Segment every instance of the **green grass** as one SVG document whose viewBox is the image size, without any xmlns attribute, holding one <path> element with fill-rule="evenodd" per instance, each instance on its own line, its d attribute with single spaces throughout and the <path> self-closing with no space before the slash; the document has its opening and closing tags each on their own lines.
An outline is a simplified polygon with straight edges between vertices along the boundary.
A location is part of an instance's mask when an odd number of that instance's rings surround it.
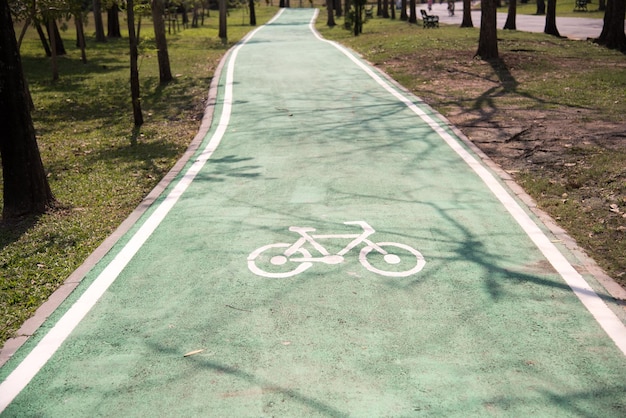
<svg viewBox="0 0 626 418">
<path fill-rule="evenodd" d="M 145 123 L 137 133 L 133 128 L 129 86 L 129 55 L 127 38 L 95 44 L 92 27 L 88 28 L 87 64 L 81 63 L 73 31 L 62 33 L 68 54 L 59 58 L 60 81 L 52 82 L 50 60 L 46 58 L 34 29 L 30 28 L 21 48 L 22 61 L 36 108 L 32 114 L 42 157 L 53 193 L 58 201 L 58 208 L 36 219 L 27 219 L 15 227 L 0 227 L 0 343 L 10 338 L 19 327 L 84 260 L 128 215 L 167 172 L 186 149 L 199 127 L 210 82 L 219 60 L 230 47 L 252 29 L 243 10 L 234 10 L 230 13 L 228 31 L 229 41 L 225 46 L 218 37 L 217 12 L 213 12 L 203 27 L 186 29 L 168 36 L 168 46 L 174 81 L 165 86 L 158 85 L 158 69 L 151 22 L 144 18 L 141 32 L 140 67 L 142 102 Z M 257 23 L 262 24 L 274 15 L 278 8 L 257 7 Z"/>
<path fill-rule="evenodd" d="M 574 12 L 575 0 L 559 0 L 556 4 L 556 13 L 557 17 L 573 17 L 596 18 L 603 18 L 605 12 L 598 11 L 598 0 L 593 0 L 593 3 L 589 3 L 587 6 L 588 12 Z M 521 4 L 518 0 L 517 5 L 517 14 L 533 15 L 536 14 L 537 6 L 535 0 L 526 4 Z M 498 12 L 502 13 L 506 13 L 509 7 L 505 4 L 502 8 L 498 8 Z M 547 7 L 547 0 L 546 2 L 546 9 Z"/>
</svg>

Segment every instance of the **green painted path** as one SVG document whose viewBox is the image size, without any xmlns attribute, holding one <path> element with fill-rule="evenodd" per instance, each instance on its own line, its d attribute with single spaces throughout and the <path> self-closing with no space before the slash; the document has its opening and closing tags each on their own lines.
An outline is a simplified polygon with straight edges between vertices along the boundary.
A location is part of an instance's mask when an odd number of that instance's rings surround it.
<svg viewBox="0 0 626 418">
<path fill-rule="evenodd" d="M 197 154 L 146 213 L 82 281 L 81 285 L 0 371 L 0 407 L 5 417 L 269 417 L 548 416 L 621 417 L 626 415 L 626 337 L 623 312 L 590 275 L 577 273 L 579 261 L 565 251 L 515 198 L 438 115 L 351 54 L 316 37 L 310 27 L 312 9 L 286 10 L 231 51 L 221 72 L 213 122 Z"/>
</svg>

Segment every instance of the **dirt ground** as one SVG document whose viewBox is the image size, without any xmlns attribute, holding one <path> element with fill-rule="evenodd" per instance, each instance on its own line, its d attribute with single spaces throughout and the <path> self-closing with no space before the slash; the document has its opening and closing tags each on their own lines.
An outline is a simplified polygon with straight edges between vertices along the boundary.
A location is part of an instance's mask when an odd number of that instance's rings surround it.
<svg viewBox="0 0 626 418">
<path fill-rule="evenodd" d="M 407 72 L 414 74 L 436 71 L 437 76 L 428 84 L 409 86 L 420 98 L 439 110 L 474 143 L 506 171 L 537 201 L 540 208 L 550 214 L 608 274 L 626 288 L 626 118 L 615 121 L 595 109 L 563 106 L 550 106 L 550 110 L 538 110 L 529 105 L 528 98 L 518 93 L 517 86 L 525 75 L 512 73 L 519 60 L 527 60 L 533 57 L 519 54 L 501 54 L 502 60 L 495 66 L 468 60 L 464 62 L 456 56 L 431 58 L 426 54 L 377 64 L 388 73 Z M 568 63 L 563 63 L 565 72 Z"/>
</svg>

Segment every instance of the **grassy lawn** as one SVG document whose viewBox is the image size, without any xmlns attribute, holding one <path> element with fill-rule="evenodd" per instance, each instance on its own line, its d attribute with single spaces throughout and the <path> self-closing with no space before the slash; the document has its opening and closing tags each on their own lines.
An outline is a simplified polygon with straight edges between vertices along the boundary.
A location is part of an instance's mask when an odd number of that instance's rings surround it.
<svg viewBox="0 0 626 418">
<path fill-rule="evenodd" d="M 233 10 L 229 19 L 229 42 L 224 46 L 217 36 L 217 12 L 213 12 L 202 28 L 189 28 L 167 36 L 174 81 L 166 86 L 158 86 L 158 71 L 151 24 L 145 17 L 141 32 L 140 67 L 143 112 L 146 122 L 137 133 L 133 129 L 129 90 L 128 43 L 126 38 L 97 45 L 93 40 L 93 28 L 88 28 L 87 64 L 80 63 L 80 52 L 75 48 L 73 30 L 62 33 L 69 54 L 59 59 L 60 81 L 51 82 L 50 60 L 44 55 L 35 31 L 30 28 L 21 50 L 26 74 L 36 107 L 33 116 L 41 153 L 59 207 L 52 212 L 12 228 L 0 227 L 0 343 L 6 340 L 128 215 L 180 157 L 198 130 L 212 73 L 226 50 L 250 30 L 244 10 Z M 340 27 L 326 28 L 323 10 L 318 25 L 324 36 L 341 41 L 374 62 L 445 115 L 452 117 L 464 108 L 491 118 L 514 109 L 547 113 L 564 110 L 581 113 L 570 123 L 604 122 L 626 123 L 626 76 L 624 55 L 591 44 L 517 32 L 499 32 L 503 64 L 500 68 L 472 58 L 477 46 L 478 30 L 449 27 L 429 31 L 397 21 L 374 19 L 365 24 L 363 36 L 355 38 Z M 562 170 L 557 172 L 534 166 L 516 169 L 517 180 L 616 278 L 625 282 L 626 259 L 625 220 L 607 209 L 613 204 L 626 208 L 625 148 L 607 149 L 572 146 L 557 154 Z M 257 7 L 258 24 L 265 22 L 277 11 L 277 7 Z M 597 207 L 587 205 L 592 198 L 600 201 Z M 560 5 L 573 10 L 573 1 Z"/>
<path fill-rule="evenodd" d="M 140 72 L 143 111 L 145 123 L 138 132 L 134 132 L 129 87 L 129 54 L 128 39 L 110 39 L 105 43 L 95 43 L 93 26 L 88 27 L 87 65 L 80 62 L 80 50 L 75 48 L 75 35 L 73 29 L 62 33 L 68 55 L 59 58 L 60 81 L 52 82 L 50 59 L 46 57 L 34 29 L 30 27 L 21 48 L 23 64 L 36 108 L 32 114 L 42 157 L 54 195 L 58 201 L 58 208 L 36 219 L 30 219 L 13 228 L 0 227 L 0 344 L 4 343 L 49 296 L 128 215 L 167 172 L 186 149 L 198 130 L 210 82 L 219 60 L 228 49 L 251 29 L 246 10 L 231 10 L 228 26 L 229 41 L 225 46 L 218 37 L 218 13 L 213 11 L 202 27 L 185 29 L 168 35 L 168 48 L 174 81 L 166 86 L 158 85 L 158 67 L 151 22 L 144 17 L 141 31 Z M 277 7 L 257 7 L 257 24 L 263 24 L 276 13 Z M 16 33 L 22 27 L 16 24 Z"/>
</svg>

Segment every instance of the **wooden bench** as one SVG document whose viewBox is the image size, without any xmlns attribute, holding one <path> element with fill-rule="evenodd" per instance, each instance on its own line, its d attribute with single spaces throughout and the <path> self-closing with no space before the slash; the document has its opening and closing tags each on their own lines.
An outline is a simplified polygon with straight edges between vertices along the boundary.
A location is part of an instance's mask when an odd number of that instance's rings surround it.
<svg viewBox="0 0 626 418">
<path fill-rule="evenodd" d="M 365 8 L 365 15 L 366 19 L 372 19 L 373 17 L 373 12 L 374 6 L 372 5 L 370 5 Z"/>
<path fill-rule="evenodd" d="M 428 15 L 426 11 L 424 9 L 420 9 L 421 15 L 422 15 L 423 25 L 424 28 L 438 28 L 439 26 L 439 16 L 435 15 Z"/>
<path fill-rule="evenodd" d="M 576 0 L 575 5 L 574 12 L 578 11 L 581 12 L 587 12 L 588 10 L 587 8 L 588 0 Z"/>
</svg>

